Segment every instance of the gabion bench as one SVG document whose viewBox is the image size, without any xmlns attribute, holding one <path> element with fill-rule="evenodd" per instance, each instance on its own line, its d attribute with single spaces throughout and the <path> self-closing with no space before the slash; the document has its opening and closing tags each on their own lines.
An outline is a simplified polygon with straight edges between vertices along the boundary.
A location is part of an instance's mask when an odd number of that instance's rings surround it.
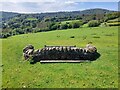
<svg viewBox="0 0 120 90">
<path fill-rule="evenodd" d="M 30 60 L 28 59 L 32 57 L 33 60 L 43 62 L 81 62 L 90 60 L 94 60 L 98 58 L 99 54 L 97 51 L 97 48 L 94 46 L 90 44 L 87 44 L 85 48 L 80 48 L 75 46 L 77 45 L 71 46 L 49 46 L 45 45 L 44 48 L 40 49 L 34 50 L 34 46 L 32 45 L 27 45 L 23 50 L 23 55 L 25 59 L 26 60 Z"/>
</svg>

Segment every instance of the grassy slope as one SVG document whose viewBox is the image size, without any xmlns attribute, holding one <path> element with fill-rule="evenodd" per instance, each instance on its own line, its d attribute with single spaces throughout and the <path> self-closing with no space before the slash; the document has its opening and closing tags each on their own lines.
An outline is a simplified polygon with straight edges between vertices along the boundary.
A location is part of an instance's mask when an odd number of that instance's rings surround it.
<svg viewBox="0 0 120 90">
<path fill-rule="evenodd" d="M 70 23 L 71 22 L 82 21 L 80 20 L 69 20 L 67 21 L 63 21 L 60 23 L 64 24 L 68 22 Z"/>
<path fill-rule="evenodd" d="M 27 18 L 27 20 L 38 20 L 35 18 Z"/>
<path fill-rule="evenodd" d="M 3 46 L 2 50 L 3 50 L 2 54 L 3 54 L 2 60 L 3 64 L 3 87 L 7 87 L 12 88 L 12 87 L 16 88 L 25 87 L 30 87 L 34 88 L 39 87 L 37 88 L 43 87 L 50 88 L 50 87 L 54 88 L 59 87 L 78 87 L 82 88 L 86 87 L 93 88 L 98 87 L 96 88 L 103 87 L 109 88 L 118 87 L 118 35 L 118 28 L 116 27 L 106 27 L 102 28 L 98 27 L 99 28 L 85 28 L 66 30 L 55 31 L 38 33 L 22 35 L 15 36 L 5 39 L 3 39 Z M 100 58 L 95 61 L 87 63 L 65 63 L 43 64 L 37 63 L 33 65 L 29 64 L 29 62 L 25 61 L 23 61 L 22 53 L 22 49 L 28 44 L 32 44 L 34 45 L 36 49 L 41 48 L 46 44 L 47 45 L 76 45 L 79 47 L 84 47 L 89 41 L 92 41 L 94 45 L 98 48 L 98 52 L 100 52 L 101 56 Z M 75 36 L 75 38 L 70 38 L 70 36 Z M 56 37 L 59 36 L 61 37 Z"/>
</svg>

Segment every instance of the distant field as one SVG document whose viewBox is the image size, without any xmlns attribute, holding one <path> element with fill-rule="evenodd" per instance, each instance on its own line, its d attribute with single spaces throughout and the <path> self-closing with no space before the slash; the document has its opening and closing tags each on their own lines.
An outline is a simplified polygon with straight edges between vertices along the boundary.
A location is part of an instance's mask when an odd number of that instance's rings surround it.
<svg viewBox="0 0 120 90">
<path fill-rule="evenodd" d="M 109 23 L 117 22 L 120 22 L 118 18 L 110 20 L 106 21 Z"/>
<path fill-rule="evenodd" d="M 35 18 L 27 18 L 27 20 L 38 20 Z"/>
<path fill-rule="evenodd" d="M 2 87 L 5 88 L 19 88 L 23 87 L 32 88 L 59 88 L 57 87 L 64 88 L 113 88 L 117 88 L 118 86 L 118 27 L 98 27 L 94 28 L 82 28 L 66 30 L 59 30 L 47 32 L 34 33 L 14 36 L 2 40 L 2 59 L 3 65 L 0 66 L 1 67 L 3 67 L 2 74 Z M 96 61 L 85 63 L 56 63 L 40 64 L 39 62 L 33 65 L 23 59 L 22 54 L 22 50 L 26 45 L 31 44 L 37 49 L 40 48 L 44 47 L 44 45 L 77 45 L 77 47 L 85 47 L 85 45 L 89 42 L 91 42 L 97 47 L 98 51 L 101 55 Z M 73 36 L 76 38 L 71 38 L 69 37 Z"/>
<path fill-rule="evenodd" d="M 63 24 L 72 22 L 81 21 L 79 20 L 68 20 L 70 21 L 66 21 L 60 22 Z"/>
</svg>

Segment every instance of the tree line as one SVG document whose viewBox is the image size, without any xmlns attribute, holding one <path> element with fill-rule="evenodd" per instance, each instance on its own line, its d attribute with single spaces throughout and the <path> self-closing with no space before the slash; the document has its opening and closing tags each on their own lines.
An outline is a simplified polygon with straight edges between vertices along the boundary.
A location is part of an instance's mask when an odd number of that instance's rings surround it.
<svg viewBox="0 0 120 90">
<path fill-rule="evenodd" d="M 119 13 L 117 12 L 111 12 L 113 13 L 101 14 L 95 14 L 91 15 L 85 14 L 73 16 L 70 15 L 64 16 L 63 15 L 59 17 L 57 16 L 45 17 L 44 15 L 39 17 L 38 15 L 26 15 L 22 14 L 15 17 L 7 21 L 3 21 L 2 24 L 1 28 L 3 29 L 2 32 L 1 34 L 0 32 L 0 38 L 6 38 L 10 36 L 21 34 L 31 33 L 42 32 L 54 30 L 59 30 L 57 29 L 61 30 L 65 29 L 78 28 L 83 27 L 81 26 L 87 23 L 88 25 L 88 27 L 95 27 L 100 25 L 101 23 L 106 22 L 109 20 L 114 19 L 119 17 Z M 64 24 L 63 21 L 66 21 Z M 67 22 L 67 21 L 71 21 L 72 22 Z M 73 20 L 75 21 L 72 21 Z"/>
</svg>

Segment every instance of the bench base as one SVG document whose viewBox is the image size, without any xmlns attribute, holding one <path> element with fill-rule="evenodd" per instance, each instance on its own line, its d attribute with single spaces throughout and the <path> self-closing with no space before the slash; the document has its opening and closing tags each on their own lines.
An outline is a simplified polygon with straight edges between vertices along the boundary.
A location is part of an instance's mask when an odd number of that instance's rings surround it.
<svg viewBox="0 0 120 90">
<path fill-rule="evenodd" d="M 64 63 L 65 62 L 74 63 L 87 62 L 91 62 L 88 60 L 41 60 L 40 63 L 60 63 L 60 62 Z"/>
</svg>

